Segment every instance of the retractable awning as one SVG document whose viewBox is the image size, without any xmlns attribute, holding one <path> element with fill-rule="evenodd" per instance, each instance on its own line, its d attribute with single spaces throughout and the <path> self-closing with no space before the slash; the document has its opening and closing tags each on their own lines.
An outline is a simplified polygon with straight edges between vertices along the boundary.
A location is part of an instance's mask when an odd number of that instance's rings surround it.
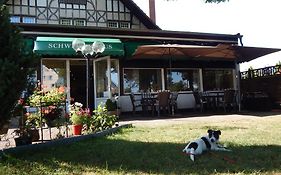
<svg viewBox="0 0 281 175">
<path fill-rule="evenodd" d="M 280 51 L 281 49 L 270 48 L 252 47 L 237 46 L 221 44 L 216 46 L 206 46 L 186 45 L 169 44 L 165 45 L 145 45 L 139 46 L 133 56 L 136 59 L 141 58 L 145 59 L 158 58 L 162 59 L 163 58 L 177 59 L 178 58 L 182 59 L 203 60 L 216 60 L 231 61 L 235 61 L 238 63 L 246 62 L 265 55 L 276 52 Z"/>
<path fill-rule="evenodd" d="M 43 55 L 60 56 L 71 56 L 76 55 L 75 51 L 72 48 L 72 41 L 77 38 L 54 37 L 37 37 L 35 42 L 34 43 L 34 47 L 33 51 L 36 53 Z M 105 45 L 105 51 L 100 55 L 107 56 L 105 55 L 118 56 L 124 56 L 124 52 L 123 43 L 118 39 L 98 38 L 79 38 L 82 39 L 87 44 L 91 44 L 96 41 L 100 41 L 104 43 Z"/>
</svg>

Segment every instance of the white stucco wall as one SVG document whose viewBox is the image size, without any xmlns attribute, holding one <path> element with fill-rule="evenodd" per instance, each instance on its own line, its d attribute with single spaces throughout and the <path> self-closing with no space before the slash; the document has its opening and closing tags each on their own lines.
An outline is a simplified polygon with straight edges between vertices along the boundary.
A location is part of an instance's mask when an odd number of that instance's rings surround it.
<svg viewBox="0 0 281 175">
<path fill-rule="evenodd" d="M 178 97 L 177 101 L 178 109 L 189 109 L 194 107 L 195 101 L 192 93 L 187 93 L 189 94 L 179 94 Z M 130 98 L 128 95 L 124 95 L 126 96 L 120 96 L 118 101 L 118 105 L 121 109 L 122 112 L 131 112 L 132 110 L 132 106 Z M 141 107 L 140 107 L 135 110 L 140 111 L 141 109 Z M 140 98 L 141 97 L 137 95 L 136 98 Z"/>
</svg>

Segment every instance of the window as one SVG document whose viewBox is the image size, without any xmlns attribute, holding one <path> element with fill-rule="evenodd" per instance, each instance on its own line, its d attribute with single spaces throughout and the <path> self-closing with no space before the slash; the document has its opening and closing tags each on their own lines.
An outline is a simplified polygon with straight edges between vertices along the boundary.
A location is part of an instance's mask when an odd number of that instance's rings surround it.
<svg viewBox="0 0 281 175">
<path fill-rule="evenodd" d="M 204 91 L 209 90 L 221 90 L 229 88 L 234 88 L 233 79 L 233 70 L 231 69 L 220 69 L 222 70 L 214 69 L 211 69 L 207 70 L 203 70 L 203 85 Z"/>
<path fill-rule="evenodd" d="M 22 17 L 22 22 L 25 23 L 35 23 L 35 17 Z"/>
<path fill-rule="evenodd" d="M 43 77 L 42 84 L 44 89 L 48 91 L 55 87 L 66 86 L 66 63 L 65 61 L 49 60 L 43 60 L 42 63 L 43 72 L 42 77 Z"/>
<path fill-rule="evenodd" d="M 120 22 L 120 28 L 130 28 L 130 23 L 128 22 Z"/>
<path fill-rule="evenodd" d="M 191 91 L 198 90 L 200 89 L 199 70 L 187 69 L 168 69 L 167 80 L 167 88 L 171 91 L 175 92 L 182 91 Z"/>
<path fill-rule="evenodd" d="M 75 20 L 74 21 L 74 25 L 77 26 L 85 26 L 85 20 L 77 19 Z"/>
<path fill-rule="evenodd" d="M 61 19 L 60 22 L 60 24 L 65 25 L 72 25 L 72 20 L 70 19 Z"/>
<path fill-rule="evenodd" d="M 11 16 L 10 19 L 11 23 L 20 23 L 21 19 L 20 21 L 20 16 Z"/>
<path fill-rule="evenodd" d="M 87 1 L 88 0 L 59 0 L 59 3 L 72 4 L 81 4 L 86 5 Z"/>
<path fill-rule="evenodd" d="M 111 28 L 118 28 L 118 22 L 114 21 L 109 21 L 108 23 L 108 27 Z"/>
<path fill-rule="evenodd" d="M 131 93 L 131 92 L 135 93 L 143 91 L 152 91 L 150 92 L 161 90 L 161 69 L 124 69 L 124 93 Z"/>
</svg>

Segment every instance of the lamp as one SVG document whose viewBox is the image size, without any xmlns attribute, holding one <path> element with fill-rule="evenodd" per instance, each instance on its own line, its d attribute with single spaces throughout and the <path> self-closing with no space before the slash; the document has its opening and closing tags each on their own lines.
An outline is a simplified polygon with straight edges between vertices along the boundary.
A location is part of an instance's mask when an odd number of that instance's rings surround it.
<svg viewBox="0 0 281 175">
<path fill-rule="evenodd" d="M 86 107 L 88 110 L 89 106 L 89 61 L 90 57 L 95 57 L 100 53 L 104 52 L 105 48 L 105 46 L 103 42 L 99 41 L 95 41 L 92 45 L 86 44 L 85 43 L 82 39 L 74 39 L 72 42 L 72 47 L 75 51 L 77 53 L 82 53 L 84 57 L 86 60 Z"/>
</svg>

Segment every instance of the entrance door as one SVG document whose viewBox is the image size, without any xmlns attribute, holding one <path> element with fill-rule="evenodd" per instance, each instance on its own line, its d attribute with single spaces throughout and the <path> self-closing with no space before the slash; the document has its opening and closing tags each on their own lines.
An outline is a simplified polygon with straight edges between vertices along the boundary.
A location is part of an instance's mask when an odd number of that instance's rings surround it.
<svg viewBox="0 0 281 175">
<path fill-rule="evenodd" d="M 83 104 L 83 107 L 86 107 L 86 73 L 85 62 L 84 60 L 78 61 L 75 60 L 74 62 L 73 59 L 70 63 L 70 82 L 71 86 L 70 91 L 71 97 L 74 102 L 78 102 Z"/>
<path fill-rule="evenodd" d="M 110 57 L 105 57 L 94 60 L 94 68 L 95 72 L 94 75 L 95 95 L 95 106 L 96 108 L 99 104 L 103 104 L 107 101 L 106 100 L 114 97 L 119 96 L 119 88 L 120 90 L 119 83 L 119 61 L 115 59 L 110 59 Z"/>
</svg>

